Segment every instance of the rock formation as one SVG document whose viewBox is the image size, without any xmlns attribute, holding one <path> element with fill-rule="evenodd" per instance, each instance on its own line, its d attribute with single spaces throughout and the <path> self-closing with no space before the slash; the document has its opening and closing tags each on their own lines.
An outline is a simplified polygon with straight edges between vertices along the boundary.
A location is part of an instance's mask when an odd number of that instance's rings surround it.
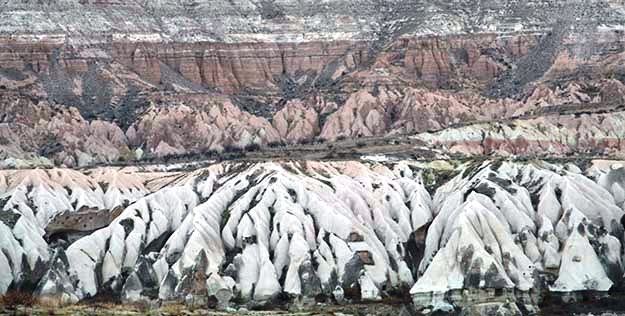
<svg viewBox="0 0 625 316">
<path fill-rule="evenodd" d="M 416 308 L 432 311 L 515 315 L 535 312 L 542 294 L 569 299 L 582 292 L 603 292 L 623 286 L 625 172 L 618 160 L 625 157 L 625 97 L 625 4 L 620 0 L 556 1 L 399 0 L 84 1 L 2 1 L 0 5 L 0 173 L 0 295 L 13 291 L 30 292 L 48 304 L 73 303 L 111 294 L 119 302 L 166 303 L 170 301 L 227 309 L 235 302 L 249 308 L 287 303 L 377 301 L 409 292 Z"/>
<path fill-rule="evenodd" d="M 10 289 L 25 289 L 34 283 L 38 295 L 52 302 L 74 302 L 104 293 L 118 293 L 124 302 L 177 300 L 196 305 L 213 298 L 224 309 L 235 299 L 253 306 L 276 303 L 285 298 L 292 300 L 320 298 L 378 300 L 396 291 L 410 291 L 417 306 L 444 310 L 448 308 L 479 308 L 453 296 L 460 290 L 482 291 L 477 300 L 498 299 L 501 295 L 526 310 L 538 308 L 536 294 L 546 291 L 563 294 L 579 291 L 607 291 L 622 282 L 623 202 L 623 167 L 616 162 L 594 161 L 582 169 L 572 164 L 554 164 L 541 161 L 524 162 L 492 161 L 466 163 L 456 167 L 456 176 L 429 194 L 428 174 L 442 172 L 436 165 L 406 160 L 386 163 L 348 161 L 338 162 L 225 162 L 187 171 L 140 170 L 103 168 L 83 173 L 64 169 L 8 171 L 3 174 L 2 246 L 2 293 Z M 72 228 L 73 219 L 90 226 L 83 216 L 111 219 L 83 229 Z M 68 230 L 45 234 L 65 223 Z M 100 216 L 118 210 L 108 218 Z"/>
<path fill-rule="evenodd" d="M 431 218 L 431 201 L 419 175 L 404 163 L 391 168 L 365 165 L 356 162 L 334 163 L 310 163 L 220 164 L 185 174 L 167 186 L 141 196 L 130 193 L 137 188 L 128 180 L 122 191 L 133 201 L 118 206 L 124 209 L 112 221 L 86 235 L 59 247 L 43 239 L 45 229 L 53 223 L 55 216 L 42 207 L 30 206 L 67 203 L 68 221 L 78 217 L 88 195 L 91 207 L 107 213 L 103 202 L 120 177 L 130 177 L 121 170 L 105 172 L 110 183 L 105 194 L 94 178 L 100 175 L 87 175 L 60 170 L 34 171 L 28 177 L 21 174 L 7 175 L 8 181 L 21 181 L 5 190 L 11 199 L 4 204 L 4 212 L 16 215 L 2 220 L 6 231 L 3 252 L 9 254 L 7 261 L 3 292 L 10 286 L 18 288 L 24 284 L 25 266 L 32 270 L 39 264 L 50 268 L 41 282 L 41 287 L 63 289 L 67 295 L 60 297 L 82 299 L 94 296 L 103 291 L 120 291 L 127 300 L 139 300 L 150 287 L 162 300 L 185 299 L 189 295 L 200 295 L 193 291 L 197 272 L 203 275 L 201 287 L 225 303 L 235 296 L 247 301 L 270 302 L 282 293 L 298 297 L 313 297 L 321 293 L 330 296 L 338 289 L 356 289 L 363 298 L 379 299 L 381 289 L 412 286 L 411 262 L 406 262 L 406 245 L 412 233 L 425 225 Z M 67 279 L 50 277 L 64 274 L 76 281 L 70 291 L 65 284 L 44 284 Z M 19 252 L 27 242 L 36 243 L 40 252 Z M 50 176 L 64 177 L 66 182 L 50 183 Z M 30 189 L 23 199 L 14 191 Z M 38 184 L 31 186 L 28 180 L 37 176 Z M 62 254 L 52 256 L 51 249 L 61 249 Z M 24 255 L 29 263 L 16 265 Z M 38 220 L 27 220 L 28 216 L 36 215 Z M 76 186 L 77 181 L 86 187 L 82 190 Z M 22 227 L 28 224 L 31 229 L 26 232 Z M 37 197 L 29 195 L 39 190 Z"/>
<path fill-rule="evenodd" d="M 521 148 L 523 144 L 501 145 L 497 134 L 474 149 L 475 134 L 498 128 L 495 122 L 517 119 L 540 119 L 552 113 L 556 120 L 570 121 L 567 114 L 604 122 L 597 114 L 617 112 L 625 94 L 623 86 L 623 5 L 618 1 L 529 1 L 394 1 L 262 1 L 135 2 L 90 1 L 40 2 L 5 1 L 0 9 L 0 154 L 3 167 L 55 166 L 87 166 L 249 148 L 348 138 L 387 137 L 427 132 L 456 133 L 452 152 L 531 155 L 534 151 Z M 584 132 L 583 150 L 622 154 L 611 124 L 590 123 L 594 132 Z M 550 138 L 567 138 L 569 132 L 547 132 L 555 156 L 577 151 L 579 145 Z M 520 143 L 537 141 L 534 129 L 539 124 L 531 120 L 531 130 L 514 130 Z M 468 125 L 478 131 L 456 129 Z M 474 123 L 487 123 L 475 128 Z"/>
</svg>

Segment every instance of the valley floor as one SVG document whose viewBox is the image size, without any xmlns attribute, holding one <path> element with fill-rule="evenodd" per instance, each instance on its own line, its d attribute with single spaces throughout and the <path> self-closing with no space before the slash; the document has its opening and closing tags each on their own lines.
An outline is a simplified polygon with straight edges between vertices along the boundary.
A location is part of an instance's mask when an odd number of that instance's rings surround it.
<svg viewBox="0 0 625 316">
<path fill-rule="evenodd" d="M 56 308 L 41 306 L 26 307 L 22 306 L 13 308 L 0 307 L 0 315 L 50 315 L 67 316 L 72 315 L 83 316 L 106 316 L 110 315 L 129 316 L 176 316 L 180 315 L 191 316 L 234 316 L 238 315 L 261 316 L 415 316 L 424 315 L 409 309 L 402 304 L 385 304 L 381 303 L 336 305 L 320 305 L 298 309 L 294 308 L 290 310 L 283 308 L 273 310 L 249 311 L 243 308 L 226 311 L 221 311 L 199 308 L 190 308 L 186 306 L 177 304 L 158 307 L 153 307 L 138 305 L 109 304 L 85 304 Z M 560 301 L 552 300 L 545 300 L 538 315 L 551 316 L 567 316 L 571 315 L 588 316 L 625 316 L 625 298 L 623 292 L 599 299 L 590 299 L 581 302 L 565 304 Z"/>
<path fill-rule="evenodd" d="M 85 315 L 100 316 L 113 315 L 140 316 L 144 315 L 173 316 L 179 315 L 196 316 L 204 315 L 213 316 L 245 315 L 256 316 L 343 316 L 370 315 L 389 316 L 402 315 L 403 305 L 375 304 L 351 304 L 342 306 L 322 305 L 306 308 L 291 310 L 281 309 L 261 311 L 249 311 L 245 309 L 233 309 L 229 311 L 220 311 L 198 308 L 190 309 L 183 305 L 171 305 L 155 308 L 151 308 L 146 306 L 132 305 L 99 304 L 93 305 L 77 305 L 60 308 L 53 308 L 41 306 L 27 307 L 20 307 L 13 309 L 6 309 L 0 308 L 0 315 L 57 315 L 61 316 L 68 315 Z"/>
</svg>

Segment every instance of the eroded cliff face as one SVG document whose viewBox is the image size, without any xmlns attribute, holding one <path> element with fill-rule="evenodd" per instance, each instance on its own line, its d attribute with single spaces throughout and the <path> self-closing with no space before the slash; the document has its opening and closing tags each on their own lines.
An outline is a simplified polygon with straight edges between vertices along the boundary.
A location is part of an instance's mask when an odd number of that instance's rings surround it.
<svg viewBox="0 0 625 316">
<path fill-rule="evenodd" d="M 305 143 L 313 141 L 431 132 L 472 123 L 536 117 L 565 106 L 572 115 L 603 109 L 610 112 L 623 97 L 623 4 L 617 1 L 552 2 L 472 1 L 411 1 L 269 1 L 119 2 L 87 1 L 39 2 L 5 1 L 0 9 L 0 94 L 4 114 L 1 118 L 3 141 L 0 153 L 6 166 L 52 165 L 79 166 L 194 153 L 246 146 Z M 473 139 L 470 133 L 457 133 L 455 148 L 470 147 Z M 590 150 L 605 152 L 602 140 L 588 134 Z M 565 143 L 559 152 L 575 152 L 577 148 Z M 603 135 L 614 132 L 600 125 Z M 480 151 L 486 154 L 498 149 L 494 147 Z M 567 138 L 558 132 L 551 138 Z M 534 135 L 522 135 L 532 143 Z M 621 155 L 621 149 L 608 153 Z"/>
<path fill-rule="evenodd" d="M 183 301 L 191 305 L 227 307 L 235 303 L 253 307 L 290 302 L 379 300 L 410 292 L 417 307 L 441 311 L 479 307 L 484 302 L 500 302 L 512 310 L 537 311 L 541 292 L 556 295 L 586 291 L 604 292 L 622 284 L 623 203 L 625 199 L 624 167 L 618 161 L 590 161 L 586 164 L 496 161 L 477 161 L 460 164 L 440 161 L 429 163 L 405 160 L 391 162 L 329 161 L 245 163 L 225 162 L 183 171 L 166 171 L 167 166 L 88 169 L 82 172 L 66 169 L 5 171 L 0 174 L 0 231 L 0 294 L 10 290 L 29 291 L 50 304 L 70 303 L 107 293 L 127 302 Z M 468 288 L 475 296 L 457 295 Z"/>
<path fill-rule="evenodd" d="M 534 312 L 541 294 L 573 296 L 582 291 L 604 292 L 623 286 L 625 173 L 621 162 L 582 159 L 625 156 L 625 27 L 624 1 L 345 0 L 155 1 L 0 1 L 0 168 L 0 255 L 0 292 L 25 291 L 50 304 L 72 303 L 110 293 L 124 302 L 183 301 L 190 305 L 229 307 L 235 302 L 252 308 L 272 304 L 379 300 L 409 292 L 417 308 L 481 314 Z M 146 165 L 138 162 L 173 158 L 199 158 L 190 164 Z M 213 162 L 242 156 L 256 152 L 236 161 Z M 492 155 L 506 156 L 501 160 L 483 160 Z M 131 167 L 110 167 L 118 163 L 138 164 Z"/>
</svg>

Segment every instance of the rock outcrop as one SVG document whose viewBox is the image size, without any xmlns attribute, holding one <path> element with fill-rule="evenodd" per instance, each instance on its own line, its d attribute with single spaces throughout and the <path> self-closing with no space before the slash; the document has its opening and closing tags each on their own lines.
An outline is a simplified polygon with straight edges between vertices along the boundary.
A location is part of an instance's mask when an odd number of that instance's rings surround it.
<svg viewBox="0 0 625 316">
<path fill-rule="evenodd" d="M 67 169 L 56 169 L 42 170 L 30 170 L 0 171 L 0 214 L 1 218 L 0 229 L 2 228 L 0 260 L 3 264 L 2 280 L 0 290 L 5 293 L 9 287 L 17 288 L 21 286 L 39 282 L 45 271 L 46 264 L 65 266 L 64 254 L 52 256 L 53 247 L 61 247 L 75 240 L 62 233 L 72 233 L 80 231 L 88 232 L 110 225 L 111 212 L 119 214 L 119 208 L 124 208 L 148 192 L 145 188 L 141 179 L 116 170 L 108 170 L 88 176 L 80 172 Z M 63 271 L 54 271 L 49 273 L 62 275 Z M 61 284 L 61 288 L 66 288 L 67 284 Z M 69 297 L 76 297 L 72 291 Z M 60 277 L 59 282 L 66 280 Z"/>
<path fill-rule="evenodd" d="M 70 274 L 78 280 L 74 295 L 83 299 L 106 289 L 118 291 L 138 278 L 144 289 L 153 288 L 162 300 L 185 299 L 203 294 L 193 291 L 196 273 L 204 275 L 201 286 L 224 304 L 234 296 L 259 303 L 270 302 L 283 293 L 295 297 L 313 297 L 319 294 L 332 296 L 337 288 L 356 290 L 361 298 L 379 299 L 381 288 L 408 288 L 413 282 L 410 264 L 406 262 L 406 246 L 411 234 L 429 221 L 431 200 L 418 175 L 412 173 L 407 165 L 399 165 L 392 170 L 381 166 L 372 169 L 359 163 L 309 163 L 305 164 L 217 165 L 201 171 L 176 185 L 162 189 L 131 204 L 107 227 L 76 241 L 67 248 Z M 125 280 L 123 271 L 134 271 L 146 263 L 147 272 L 136 277 L 132 274 Z"/>
<path fill-rule="evenodd" d="M 382 288 L 409 288 L 413 280 L 405 249 L 412 232 L 426 224 L 431 217 L 431 200 L 418 175 L 406 164 L 399 164 L 391 169 L 381 166 L 368 166 L 357 162 L 331 163 L 311 163 L 220 164 L 178 176 L 174 181 L 152 193 L 146 192 L 146 185 L 154 176 L 129 175 L 120 170 L 99 170 L 88 175 L 59 169 L 8 172 L 5 176 L 2 225 L 7 230 L 3 234 L 3 291 L 39 282 L 39 295 L 68 302 L 93 296 L 101 292 L 118 292 L 128 301 L 159 298 L 165 300 L 215 296 L 224 307 L 234 296 L 259 303 L 270 302 L 283 293 L 295 297 L 313 297 L 322 293 L 331 297 L 338 289 L 356 291 L 360 298 L 379 299 Z M 51 243 L 43 231 L 61 226 L 69 213 L 80 215 L 84 207 L 100 210 L 93 214 L 108 214 L 110 208 L 124 209 L 110 223 L 92 233 L 64 243 Z M 115 205 L 121 200 L 120 193 L 126 198 L 124 204 Z"/>
<path fill-rule="evenodd" d="M 623 152 L 622 140 L 624 136 L 623 123 L 623 112 L 619 111 L 606 114 L 591 114 L 548 116 L 529 119 L 519 119 L 501 122 L 480 123 L 458 128 L 451 128 L 439 132 L 418 134 L 415 138 L 424 141 L 434 147 L 440 147 L 451 153 L 471 155 L 490 155 L 538 157 L 544 155 L 559 157 L 574 155 L 601 156 L 620 156 Z"/>
<path fill-rule="evenodd" d="M 235 300 L 254 306 L 289 300 L 304 301 L 325 297 L 337 300 L 379 300 L 400 291 L 410 291 L 417 306 L 442 310 L 455 309 L 537 309 L 538 295 L 546 290 L 556 294 L 589 291 L 604 292 L 622 284 L 623 200 L 623 167 L 616 162 L 594 161 L 589 165 L 555 164 L 540 161 L 524 162 L 498 161 L 473 162 L 458 166 L 455 177 L 438 187 L 431 198 L 426 179 L 443 171 L 413 160 L 387 162 L 315 162 L 219 163 L 189 171 L 162 172 L 158 166 L 142 170 L 103 168 L 85 173 L 65 169 L 9 171 L 3 175 L 1 225 L 3 269 L 0 290 L 36 288 L 35 294 L 55 303 L 71 303 L 104 293 L 117 293 L 124 302 L 180 300 L 192 305 L 214 303 L 225 309 Z M 65 224 L 72 231 L 72 216 L 108 215 L 112 209 L 118 210 L 109 220 L 75 235 L 45 234 Z M 469 300 L 462 292 L 469 290 L 477 294 Z"/>
<path fill-rule="evenodd" d="M 195 154 L 239 148 L 367 137 L 386 137 L 456 128 L 471 123 L 518 118 L 538 118 L 563 110 L 577 116 L 587 112 L 594 120 L 597 107 L 608 113 L 617 111 L 625 93 L 623 86 L 623 5 L 618 1 L 533 1 L 521 3 L 514 1 L 351 1 L 228 1 L 125 3 L 110 1 L 23 2 L 6 0 L 0 9 L 0 152 L 3 167 L 19 168 L 33 166 L 88 166 Z M 470 142 L 471 136 L 461 135 L 457 142 Z M 610 127 L 600 126 L 598 133 L 610 133 Z M 604 142 L 588 134 L 588 143 Z M 519 135 L 531 141 L 533 136 L 519 130 Z M 470 154 L 472 148 L 455 148 Z"/>
<path fill-rule="evenodd" d="M 516 164 L 504 162 L 503 164 L 474 163 L 454 179 L 437 190 L 434 200 L 434 219 L 427 233 L 424 256 L 419 269 L 420 276 L 411 290 L 417 305 L 438 307 L 445 306 L 445 293 L 467 289 L 481 289 L 487 299 L 497 299 L 496 294 L 485 291 L 490 289 L 507 290 L 515 289 L 524 292 L 540 290 L 545 284 L 551 292 L 605 291 L 622 282 L 623 265 L 620 252 L 623 233 L 621 221 L 625 213 L 616 203 L 615 197 L 600 184 L 587 178 L 575 167 L 570 168 L 542 163 Z M 604 178 L 611 172 L 597 171 L 599 178 Z"/>
<path fill-rule="evenodd" d="M 0 293 L 27 291 L 48 304 L 68 304 L 110 294 L 125 303 L 175 302 L 226 309 L 236 302 L 249 308 L 286 303 L 377 301 L 408 291 L 421 311 L 513 315 L 536 312 L 540 295 L 575 297 L 576 293 L 605 292 L 623 286 L 625 168 L 613 159 L 625 157 L 625 38 L 625 4 L 620 0 L 442 1 L 318 0 L 74 1 L 6 1 L 0 5 L 0 169 L 0 270 Z M 184 162 L 163 164 L 173 158 Z"/>
</svg>

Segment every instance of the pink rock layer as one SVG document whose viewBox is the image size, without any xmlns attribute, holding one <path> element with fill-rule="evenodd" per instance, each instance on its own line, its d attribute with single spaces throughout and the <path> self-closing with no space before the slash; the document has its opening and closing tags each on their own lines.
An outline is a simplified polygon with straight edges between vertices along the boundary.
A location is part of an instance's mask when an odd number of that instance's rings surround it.
<svg viewBox="0 0 625 316">
<path fill-rule="evenodd" d="M 378 52 L 372 49 L 374 42 L 350 41 L 287 43 L 159 43 L 122 41 L 107 37 L 98 45 L 70 45 L 65 37 L 34 42 L 8 37 L 0 38 L 0 105 L 3 115 L 0 119 L 0 158 L 24 160 L 47 156 L 56 164 L 72 166 L 140 159 L 146 155 L 160 157 L 253 145 L 292 144 L 320 139 L 327 140 L 420 133 L 443 130 L 478 123 L 488 123 L 473 133 L 493 129 L 501 119 L 535 119 L 545 115 L 567 122 L 567 114 L 586 113 L 595 120 L 602 119 L 595 112 L 615 111 L 625 95 L 621 74 L 625 54 L 617 50 L 601 51 L 584 57 L 567 48 L 572 42 L 564 42 L 543 74 L 525 84 L 515 98 L 483 96 L 483 92 L 516 67 L 519 61 L 540 49 L 545 35 L 535 34 L 498 35 L 482 34 L 421 37 L 400 36 Z M 560 141 L 561 131 L 554 129 L 544 143 L 524 130 L 513 136 L 503 135 L 483 137 L 475 147 L 470 134 L 448 130 L 455 136 L 453 140 L 429 138 L 433 145 L 443 145 L 455 152 L 482 154 L 497 151 L 515 154 L 533 153 L 532 148 L 559 148 L 554 153 L 574 152 L 584 146 L 590 150 L 620 152 L 605 144 L 604 138 L 619 144 L 620 134 L 614 135 L 614 126 L 592 123 L 589 130 L 574 128 L 586 138 L 582 147 L 571 141 Z M 599 34 L 596 41 L 604 45 L 621 43 L 622 37 Z M 528 120 L 532 131 L 539 130 L 538 122 Z M 518 139 L 542 145 L 526 146 Z M 481 145 L 490 139 L 493 145 Z M 586 77 L 578 76 L 582 68 Z"/>
</svg>

